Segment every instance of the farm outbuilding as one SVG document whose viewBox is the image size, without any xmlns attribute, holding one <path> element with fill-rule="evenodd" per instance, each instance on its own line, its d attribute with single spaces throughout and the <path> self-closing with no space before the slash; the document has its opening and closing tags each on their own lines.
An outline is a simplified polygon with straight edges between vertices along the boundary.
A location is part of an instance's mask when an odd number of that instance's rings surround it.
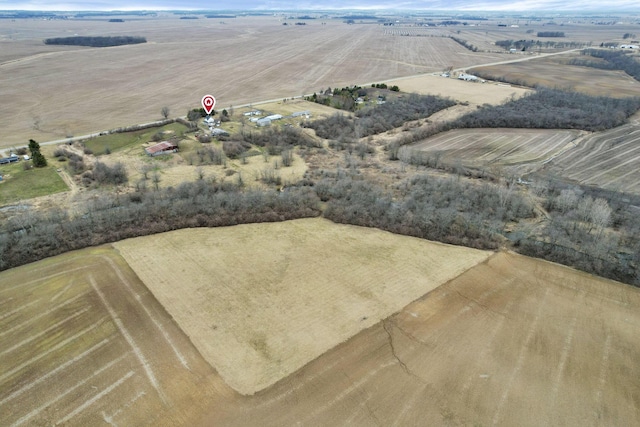
<svg viewBox="0 0 640 427">
<path fill-rule="evenodd" d="M 150 156 L 156 156 L 166 154 L 174 153 L 178 151 L 178 147 L 174 143 L 167 141 L 162 141 L 162 142 L 146 148 L 145 149 L 146 154 Z"/>
<path fill-rule="evenodd" d="M 17 155 L 13 154 L 8 157 L 2 158 L 0 158 L 0 164 L 7 164 L 17 162 L 19 161 L 19 157 Z"/>
<path fill-rule="evenodd" d="M 463 73 L 461 73 L 458 77 L 458 79 L 466 81 L 478 81 L 478 77 L 474 75 Z"/>
<path fill-rule="evenodd" d="M 211 130 L 211 134 L 213 137 L 226 136 L 230 136 L 229 132 L 219 128 L 215 128 Z"/>
</svg>

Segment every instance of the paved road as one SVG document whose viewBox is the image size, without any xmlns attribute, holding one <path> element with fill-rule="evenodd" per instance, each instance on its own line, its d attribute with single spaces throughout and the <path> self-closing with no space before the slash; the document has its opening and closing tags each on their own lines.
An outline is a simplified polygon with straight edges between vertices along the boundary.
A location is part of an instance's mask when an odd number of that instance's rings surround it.
<svg viewBox="0 0 640 427">
<path fill-rule="evenodd" d="M 512 59 L 507 60 L 476 65 L 454 69 L 453 71 L 457 72 L 464 71 L 471 68 L 476 68 L 486 66 L 491 66 L 519 62 L 542 58 L 544 57 L 565 54 L 581 50 L 579 49 L 571 49 L 564 51 L 549 53 L 532 55 L 528 55 Z M 99 136 L 110 131 L 106 130 L 105 131 L 97 132 L 85 135 L 43 142 L 40 142 L 40 145 L 48 145 L 72 142 L 83 140 Z M 234 108 L 240 108 L 265 104 L 280 101 L 287 97 L 282 97 L 239 105 L 235 105 Z M 423 76 L 426 74 L 440 74 L 438 73 L 422 73 L 418 74 L 390 79 L 385 79 L 386 82 L 394 82 L 417 77 Z M 313 95 L 311 94 L 304 94 L 304 95 L 292 97 L 295 98 L 300 98 Z M 162 122 L 150 122 L 143 125 L 158 124 Z M 360 86 L 369 86 L 373 83 L 364 83 Z"/>
</svg>

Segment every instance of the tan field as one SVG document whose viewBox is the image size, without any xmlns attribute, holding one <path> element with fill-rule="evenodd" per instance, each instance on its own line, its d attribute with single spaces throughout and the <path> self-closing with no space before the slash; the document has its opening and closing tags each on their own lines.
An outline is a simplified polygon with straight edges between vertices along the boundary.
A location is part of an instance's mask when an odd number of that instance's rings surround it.
<svg viewBox="0 0 640 427">
<path fill-rule="evenodd" d="M 640 82 L 622 71 L 612 70 L 602 70 L 590 67 L 566 65 L 566 61 L 571 58 L 581 59 L 577 51 L 572 55 L 566 55 L 543 58 L 522 62 L 474 68 L 471 72 L 481 72 L 483 76 L 488 75 L 494 78 L 505 78 L 509 81 L 521 82 L 529 86 L 539 85 L 553 88 L 557 88 L 582 92 L 596 96 L 608 96 L 617 97 L 640 96 Z"/>
<path fill-rule="evenodd" d="M 473 252 L 367 229 L 306 220 L 247 226 L 254 234 L 238 228 L 183 231 L 209 234 L 208 250 L 176 247 L 169 257 L 147 251 L 149 264 L 174 266 L 171 277 L 185 275 L 170 290 L 177 302 L 165 309 L 117 252 L 105 247 L 78 251 L 0 273 L 0 352 L 0 407 L 5 425 L 208 425 L 231 426 L 346 425 L 637 425 L 640 421 L 640 395 L 637 332 L 640 322 L 640 290 L 553 264 L 505 252 L 496 253 L 479 264 L 467 262 L 470 267 L 459 276 L 438 286 L 436 282 Z M 189 332 L 172 310 L 191 292 L 198 292 L 191 282 L 193 271 L 212 270 L 213 261 L 224 261 L 210 277 L 233 288 L 216 287 L 220 301 L 208 300 L 223 314 L 203 319 L 212 346 L 230 350 L 237 338 L 219 333 L 239 322 L 248 327 L 237 336 L 245 337 L 265 329 L 281 330 L 263 339 L 322 339 L 315 324 L 305 322 L 304 314 L 330 312 L 356 333 L 270 386 L 248 397 L 235 392 L 190 342 Z M 332 301 L 319 289 L 310 299 L 292 299 L 273 316 L 290 321 L 254 326 L 249 318 L 274 310 L 272 304 L 285 293 L 281 283 L 305 285 L 294 267 L 300 252 L 307 255 L 299 267 L 308 269 L 306 280 L 331 282 L 339 297 Z M 422 274 L 425 294 L 402 308 L 380 310 L 375 294 L 400 295 L 406 277 L 409 295 Z M 308 254 L 309 238 L 319 231 L 344 240 L 344 249 L 314 245 L 315 253 Z M 434 260 L 440 259 L 440 249 L 458 251 L 463 256 L 449 257 L 452 266 L 433 272 Z M 397 271 L 391 261 L 395 256 L 404 259 Z M 378 277 L 368 273 L 373 263 L 379 266 Z M 274 349 L 258 340 L 253 342 L 264 351 Z M 277 251 L 290 257 L 282 260 L 269 253 Z M 223 234 L 240 229 L 230 240 Z M 332 265 L 317 269 L 325 258 Z M 323 327 L 340 324 L 332 319 Z"/>
<path fill-rule="evenodd" d="M 335 346 L 399 310 L 404 306 L 486 258 L 489 252 L 427 242 L 375 230 L 337 225 L 322 219 L 307 219 L 283 223 L 246 225 L 212 229 L 190 229 L 122 241 L 114 245 L 189 337 L 203 356 L 220 373 L 227 383 L 242 394 L 252 394 L 275 383 Z M 177 269 L 176 264 L 190 267 Z"/>
<path fill-rule="evenodd" d="M 217 19 L 182 20 L 177 18 L 130 20 L 119 24 L 97 21 L 68 21 L 6 20 L 0 33 L 0 69 L 3 76 L 0 85 L 3 101 L 0 107 L 0 144 L 5 147 L 26 143 L 30 137 L 38 141 L 55 140 L 160 119 L 162 107 L 169 106 L 172 116 L 184 116 L 189 109 L 199 107 L 202 96 L 211 92 L 217 99 L 217 109 L 265 100 L 298 97 L 331 87 L 352 85 L 443 70 L 448 66 L 465 67 L 496 61 L 501 55 L 473 53 L 448 38 L 408 38 L 385 35 L 382 25 L 348 25 L 336 20 L 309 22 L 307 26 L 284 25 L 280 16 L 266 17 L 240 17 L 222 22 Z M 129 35 L 146 37 L 149 43 L 109 48 L 48 47 L 42 43 L 43 38 L 75 35 Z"/>
<path fill-rule="evenodd" d="M 446 78 L 435 75 L 426 75 L 411 78 L 401 79 L 398 83 L 402 91 L 431 95 L 437 95 L 451 98 L 458 102 L 471 104 L 474 108 L 478 105 L 489 104 L 495 105 L 503 103 L 512 98 L 518 98 L 526 94 L 531 92 L 531 89 L 513 86 L 507 84 L 485 83 L 479 83 L 463 81 L 456 78 Z"/>
</svg>

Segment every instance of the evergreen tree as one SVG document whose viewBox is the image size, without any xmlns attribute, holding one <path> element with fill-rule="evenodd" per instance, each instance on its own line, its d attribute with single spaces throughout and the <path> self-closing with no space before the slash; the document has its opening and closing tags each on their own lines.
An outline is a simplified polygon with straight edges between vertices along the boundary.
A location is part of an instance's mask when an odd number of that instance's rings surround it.
<svg viewBox="0 0 640 427">
<path fill-rule="evenodd" d="M 40 145 L 34 140 L 30 138 L 28 147 L 31 153 L 32 162 L 34 167 L 43 167 L 47 166 L 47 161 L 43 154 L 40 151 Z"/>
</svg>

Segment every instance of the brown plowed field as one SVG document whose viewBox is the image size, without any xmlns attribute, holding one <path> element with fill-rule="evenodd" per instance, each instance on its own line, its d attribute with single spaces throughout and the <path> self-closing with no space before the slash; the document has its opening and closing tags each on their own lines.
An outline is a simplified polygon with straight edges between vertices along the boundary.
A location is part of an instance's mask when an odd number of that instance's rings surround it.
<svg viewBox="0 0 640 427">
<path fill-rule="evenodd" d="M 187 425 L 196 420 L 205 400 L 191 400 L 190 395 L 206 394 L 214 387 L 225 387 L 202 358 L 184 335 L 123 260 L 111 249 L 104 248 L 76 252 L 0 273 L 0 412 L 3 426 L 59 425 L 153 425 L 164 424 Z M 210 377 L 208 390 L 201 390 L 197 382 Z"/>
<path fill-rule="evenodd" d="M 463 129 L 445 132 L 411 145 L 409 149 L 421 152 L 428 156 L 436 156 L 444 163 L 452 164 L 458 160 L 465 165 L 475 166 L 500 165 L 510 165 L 528 163 L 539 163 L 550 159 L 567 148 L 573 146 L 571 144 L 579 135 L 579 131 L 563 130 L 523 129 Z"/>
<path fill-rule="evenodd" d="M 640 194 L 640 125 L 636 119 L 629 124 L 604 132 L 594 134 L 584 139 L 574 148 L 568 150 L 559 156 L 549 165 L 551 170 L 558 174 L 583 184 L 593 185 L 617 191 Z"/>
<path fill-rule="evenodd" d="M 221 416 L 214 407 L 201 425 L 253 426 L 258 419 L 260 425 L 354 425 L 363 426 L 468 425 L 531 426 L 638 425 L 640 421 L 640 368 L 636 361 L 640 353 L 637 336 L 640 325 L 640 292 L 634 288 L 594 277 L 557 265 L 508 253 L 500 253 L 404 308 L 401 312 L 366 330 L 317 359 L 293 375 L 255 396 L 237 399 L 238 407 Z"/>
<path fill-rule="evenodd" d="M 567 65 L 565 62 L 572 57 L 570 54 L 561 56 L 542 58 L 521 62 L 474 68 L 471 72 L 480 72 L 483 76 L 500 77 L 512 82 L 522 83 L 532 87 L 536 85 L 555 88 L 578 91 L 596 96 L 625 97 L 632 96 L 640 96 L 640 82 L 622 71 L 612 70 L 604 70 L 588 67 Z M 580 59 L 580 55 L 576 52 L 573 56 Z"/>
<path fill-rule="evenodd" d="M 70 253 L 0 273 L 0 410 L 3 425 L 197 425 L 210 426 L 367 425 L 522 425 L 640 425 L 640 348 L 637 337 L 640 326 L 640 290 L 543 261 L 501 251 L 321 355 L 297 371 L 250 397 L 235 393 L 207 363 L 168 314 L 120 256 L 108 246 Z M 229 251 L 227 261 L 240 256 L 244 267 L 265 268 L 263 276 L 257 269 L 255 278 L 268 277 L 274 270 L 252 254 Z M 352 261 L 355 275 L 359 263 L 384 262 L 391 255 L 376 245 Z M 187 263 L 181 254 L 182 266 L 167 258 L 177 271 L 199 268 L 210 259 L 193 255 Z M 357 227 L 345 235 L 343 226 L 337 226 L 348 245 L 357 237 Z M 234 269 L 217 273 L 221 278 L 247 274 Z M 306 327 L 293 319 L 285 327 L 293 331 Z M 212 339 L 213 345 L 226 346 L 233 337 Z M 349 273 L 336 267 L 315 274 Z M 311 299 L 303 310 L 314 310 L 320 301 Z M 261 240 L 261 246 L 282 250 L 277 244 Z M 356 310 L 361 309 L 351 300 L 342 302 Z M 219 245 L 233 248 L 233 243 L 223 239 Z M 179 284 L 174 291 L 177 297 L 185 290 Z M 424 254 L 426 265 L 431 261 L 431 251 Z M 287 237 L 295 237 L 299 231 L 295 226 Z M 362 229 L 369 237 L 380 232 Z M 251 242 L 251 236 L 241 233 L 239 237 Z M 304 239 L 291 240 L 304 248 Z M 327 255 L 320 245 L 318 255 Z M 244 310 L 247 317 L 256 311 Z"/>
</svg>

